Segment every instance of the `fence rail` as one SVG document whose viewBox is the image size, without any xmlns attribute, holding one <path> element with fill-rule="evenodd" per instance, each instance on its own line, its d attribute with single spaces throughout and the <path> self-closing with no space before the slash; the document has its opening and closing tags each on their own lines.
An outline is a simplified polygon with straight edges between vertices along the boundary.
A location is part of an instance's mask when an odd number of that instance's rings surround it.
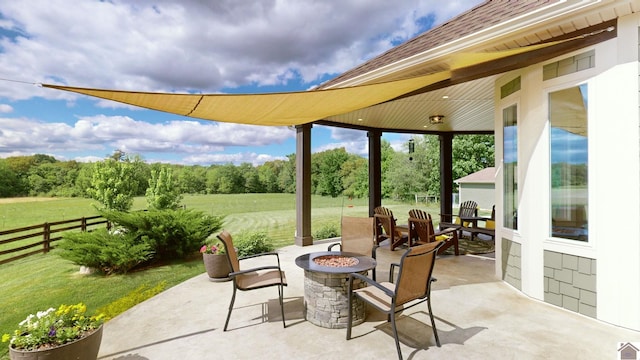
<svg viewBox="0 0 640 360">
<path fill-rule="evenodd" d="M 52 243 L 62 239 L 62 232 L 80 229 L 80 231 L 90 231 L 94 229 L 99 225 L 104 224 L 108 229 L 110 225 L 107 219 L 99 215 L 95 216 L 85 217 L 75 219 L 46 223 L 8 230 L 0 231 L 0 246 L 20 241 L 31 239 L 39 239 L 39 241 L 26 244 L 0 251 L 0 256 L 16 253 L 21 253 L 8 258 L 0 259 L 0 265 L 29 256 L 41 253 L 46 253 L 53 249 Z M 3 237 L 14 234 L 20 234 L 12 237 L 6 238 Z M 32 249 L 38 248 L 27 252 L 22 251 Z"/>
</svg>

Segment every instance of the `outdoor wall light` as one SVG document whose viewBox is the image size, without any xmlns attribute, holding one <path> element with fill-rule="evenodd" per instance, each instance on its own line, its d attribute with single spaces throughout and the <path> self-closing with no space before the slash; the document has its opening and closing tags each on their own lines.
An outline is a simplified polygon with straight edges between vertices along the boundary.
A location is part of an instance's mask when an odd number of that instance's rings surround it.
<svg viewBox="0 0 640 360">
<path fill-rule="evenodd" d="M 443 115 L 433 115 L 428 117 L 431 124 L 442 124 L 444 121 L 445 116 Z"/>
</svg>

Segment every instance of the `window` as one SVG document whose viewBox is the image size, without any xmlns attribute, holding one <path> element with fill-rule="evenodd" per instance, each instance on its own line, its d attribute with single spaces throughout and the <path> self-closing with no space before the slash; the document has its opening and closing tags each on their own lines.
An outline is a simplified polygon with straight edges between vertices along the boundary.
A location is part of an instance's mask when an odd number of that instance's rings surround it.
<svg viewBox="0 0 640 360">
<path fill-rule="evenodd" d="M 517 137 L 518 133 L 517 122 L 517 105 L 513 105 L 503 109 L 503 202 L 504 216 L 503 221 L 504 227 L 516 230 L 517 225 L 518 189 L 517 176 L 518 154 Z"/>
<path fill-rule="evenodd" d="M 587 225 L 588 215 L 588 141 L 587 133 L 588 105 L 587 84 L 549 93 L 550 149 L 551 199 L 550 203 L 551 227 L 551 236 L 582 241 L 588 241 L 588 229 Z"/>
</svg>

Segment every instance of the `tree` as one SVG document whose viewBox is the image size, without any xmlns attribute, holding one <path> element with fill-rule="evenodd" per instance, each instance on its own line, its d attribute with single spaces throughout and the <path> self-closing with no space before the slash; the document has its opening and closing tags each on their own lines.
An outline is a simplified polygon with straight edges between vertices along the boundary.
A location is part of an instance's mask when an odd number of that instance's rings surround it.
<svg viewBox="0 0 640 360">
<path fill-rule="evenodd" d="M 8 197 L 17 196 L 21 194 L 22 188 L 20 180 L 17 174 L 7 165 L 5 161 L 0 161 L 0 197 Z"/>
<path fill-rule="evenodd" d="M 225 165 L 212 167 L 207 173 L 207 186 L 210 193 L 231 194 L 244 192 L 244 179 L 240 171 L 232 164 L 227 164 Z"/>
<path fill-rule="evenodd" d="M 453 166 L 452 170 L 454 179 L 460 178 L 485 168 L 494 166 L 495 162 L 495 156 L 494 135 L 460 135 L 454 137 L 452 145 L 453 159 Z M 453 189 L 457 189 L 456 184 Z"/>
<path fill-rule="evenodd" d="M 203 166 L 178 166 L 174 167 L 174 172 L 177 176 L 179 186 L 182 194 L 202 194 L 206 193 L 206 170 Z"/>
<path fill-rule="evenodd" d="M 333 149 L 314 154 L 312 160 L 315 170 L 311 175 L 317 179 L 315 193 L 321 195 L 328 195 L 334 197 L 341 195 L 343 191 L 341 172 L 342 165 L 348 160 L 349 156 L 344 148 L 337 149 Z"/>
<path fill-rule="evenodd" d="M 368 196 L 368 190 L 369 186 L 368 181 L 369 178 L 368 173 L 368 163 L 365 158 L 355 155 L 350 155 L 349 159 L 342 164 L 341 171 L 342 185 L 344 189 L 344 195 L 351 197 L 355 197 L 360 198 Z"/>
<path fill-rule="evenodd" d="M 133 204 L 133 199 L 135 192 L 139 185 L 135 173 L 135 169 L 132 163 L 116 161 L 110 158 L 103 161 L 95 163 L 91 181 L 91 187 L 86 191 L 90 196 L 102 204 L 101 209 L 124 211 L 128 211 Z"/>
<path fill-rule="evenodd" d="M 278 193 L 282 192 L 278 179 L 279 175 L 283 168 L 286 163 L 282 160 L 274 160 L 276 161 L 267 162 L 257 168 L 258 172 L 259 180 L 264 188 L 265 192 L 270 193 Z"/>
<path fill-rule="evenodd" d="M 278 180 L 279 186 L 283 192 L 288 193 L 295 193 L 296 189 L 296 154 L 287 155 L 288 160 L 284 163 L 280 172 L 278 176 Z"/>
<path fill-rule="evenodd" d="M 146 196 L 148 207 L 152 209 L 162 210 L 167 209 L 178 209 L 182 200 L 182 196 L 179 188 L 173 178 L 172 173 L 172 169 L 168 166 L 164 166 L 157 170 L 151 170 L 151 177 L 148 182 L 149 186 L 146 191 Z"/>
<path fill-rule="evenodd" d="M 388 198 L 392 196 L 393 190 L 394 185 L 391 180 L 390 177 L 391 172 L 395 170 L 394 157 L 395 152 L 388 141 L 382 139 L 381 142 L 381 194 L 383 198 Z"/>
<path fill-rule="evenodd" d="M 240 165 L 239 170 L 241 174 L 244 179 L 244 192 L 249 193 L 265 193 L 264 187 L 260 181 L 259 176 L 258 170 L 249 163 L 244 163 Z"/>
</svg>

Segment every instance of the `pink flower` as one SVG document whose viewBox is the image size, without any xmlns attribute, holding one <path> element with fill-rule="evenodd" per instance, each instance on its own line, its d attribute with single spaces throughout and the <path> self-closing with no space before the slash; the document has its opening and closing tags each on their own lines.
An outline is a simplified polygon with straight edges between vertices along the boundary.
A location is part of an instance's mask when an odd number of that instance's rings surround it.
<svg viewBox="0 0 640 360">
<path fill-rule="evenodd" d="M 200 250 L 201 253 L 203 253 L 207 251 L 207 246 L 205 245 L 203 245 Z"/>
</svg>

